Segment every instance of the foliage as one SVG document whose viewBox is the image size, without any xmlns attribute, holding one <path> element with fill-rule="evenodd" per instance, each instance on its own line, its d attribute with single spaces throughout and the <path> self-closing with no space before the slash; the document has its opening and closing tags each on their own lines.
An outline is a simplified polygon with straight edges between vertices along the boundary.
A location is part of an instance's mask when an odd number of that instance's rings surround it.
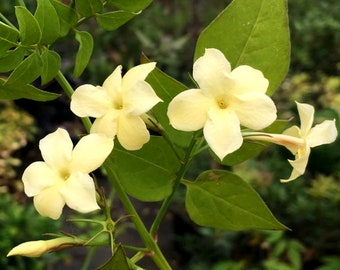
<svg viewBox="0 0 340 270">
<path fill-rule="evenodd" d="M 312 74 L 316 74 L 320 71 L 330 75 L 336 75 L 339 69 L 340 57 L 338 46 L 340 39 L 340 23 L 338 19 L 338 15 L 340 11 L 340 5 L 339 1 L 333 0 L 320 1 L 312 0 L 300 0 L 298 1 L 288 1 L 290 16 L 290 26 L 292 38 L 292 70 L 296 72 L 302 71 L 306 71 Z"/>
<path fill-rule="evenodd" d="M 269 85 L 267 94 L 272 95 L 285 77 L 289 67 L 290 41 L 286 0 L 234 0 L 225 8 L 203 29 L 197 29 L 191 24 L 197 14 L 206 12 L 195 2 L 176 1 L 175 10 L 164 10 L 162 5 L 148 0 L 123 1 L 119 0 L 78 0 L 67 2 L 56 0 L 38 0 L 33 4 L 26 5 L 20 0 L 9 19 L 1 13 L 0 32 L 0 71 L 5 75 L 0 80 L 0 99 L 8 100 L 23 99 L 46 102 L 66 96 L 71 99 L 74 91 L 71 84 L 80 84 L 84 77 L 89 77 L 88 83 L 100 84 L 97 75 L 103 77 L 111 71 L 108 59 L 116 64 L 126 61 L 126 66 L 131 67 L 136 61 L 136 50 L 140 55 L 140 45 L 147 50 L 141 59 L 142 64 L 152 61 L 160 62 L 157 68 L 142 76 L 139 72 L 144 65 L 128 72 L 129 80 L 111 76 L 106 84 L 115 86 L 123 84 L 135 90 L 151 89 L 164 101 L 145 114 L 139 116 L 137 110 L 125 112 L 129 118 L 146 124 L 152 134 L 150 141 L 137 151 L 128 151 L 115 140 L 115 148 L 103 164 L 108 182 L 119 198 L 143 243 L 143 247 L 132 247 L 116 242 L 116 234 L 122 215 L 117 221 L 112 218 L 111 205 L 106 199 L 104 190 L 97 186 L 84 183 L 83 188 L 97 199 L 101 218 L 79 219 L 73 222 L 93 223 L 101 226 L 101 231 L 90 236 L 68 234 L 66 238 L 73 240 L 48 249 L 54 251 L 71 246 L 108 246 L 112 256 L 100 269 L 140 269 L 137 265 L 142 258 L 150 257 L 159 269 L 171 269 L 169 262 L 165 257 L 157 242 L 159 229 L 178 190 L 182 191 L 185 203 L 182 208 L 194 224 L 206 227 L 196 232 L 202 242 L 220 229 L 233 231 L 262 229 L 288 230 L 280 221 L 284 220 L 291 228 L 302 223 L 315 222 L 314 212 L 328 209 L 330 200 L 337 203 L 337 198 L 326 187 L 323 193 L 316 193 L 317 187 L 310 188 L 309 193 L 294 197 L 296 204 L 290 205 L 282 212 L 281 202 L 293 201 L 289 193 L 300 184 L 293 184 L 285 189 L 277 187 L 278 183 L 272 180 L 281 178 L 286 169 L 276 158 L 286 159 L 285 154 L 269 150 L 262 152 L 267 144 L 256 147 L 248 142 L 224 161 L 219 159 L 212 152 L 213 162 L 220 168 L 196 173 L 193 179 L 186 179 L 191 162 L 211 147 L 204 131 L 189 130 L 176 130 L 169 123 L 168 105 L 174 98 L 196 83 L 184 74 L 191 70 L 191 64 L 201 57 L 207 48 L 217 48 L 229 59 L 232 69 L 252 70 L 250 82 L 254 82 L 257 75 L 263 73 Z M 314 239 L 310 235 L 302 241 L 288 238 L 282 233 L 251 233 L 250 238 L 254 248 L 272 247 L 264 251 L 264 260 L 248 259 L 226 260 L 209 258 L 204 267 L 239 269 L 253 265 L 269 269 L 298 269 L 305 264 L 301 256 L 311 245 Z M 68 182 L 73 173 L 71 164 L 64 165 L 66 156 L 58 155 L 61 144 L 54 151 L 60 159 L 54 167 L 58 167 L 50 181 L 57 179 L 56 186 L 69 185 L 67 205 L 77 210 L 76 203 L 72 203 L 72 185 Z M 91 132 L 92 121 L 89 117 L 101 118 L 101 104 L 110 103 L 111 111 L 124 110 L 120 99 L 118 103 L 100 100 L 98 108 L 93 106 L 91 98 L 85 94 L 85 103 L 95 115 L 84 113 L 85 107 L 79 115 L 84 127 L 81 132 Z M 237 165 L 258 155 L 260 159 L 253 161 L 256 166 L 261 162 L 271 168 L 272 175 L 266 179 L 262 171 L 256 175 L 262 179 L 242 180 L 244 172 Z M 143 202 L 161 202 L 160 206 L 150 228 L 146 227 L 135 207 L 131 197 Z M 37 174 L 32 175 L 38 178 L 29 195 L 42 202 L 42 195 L 36 194 L 35 189 L 55 196 L 60 199 L 60 194 L 41 181 Z M 208 248 L 226 248 L 229 255 L 239 254 L 238 235 L 229 233 L 233 237 L 236 248 L 225 242 L 214 243 Z M 110 114 L 116 118 L 112 122 L 133 138 L 132 127 L 115 114 Z M 278 120 L 260 134 L 281 132 L 287 122 Z M 171 34 L 163 35 L 153 23 L 155 17 Z M 117 48 L 112 48 L 111 40 L 127 30 Z M 145 24 L 138 20 L 150 4 L 156 7 L 145 15 Z M 311 195 L 321 197 L 319 205 L 308 205 Z M 193 17 L 176 15 L 179 9 L 184 13 L 194 7 Z M 322 111 L 319 119 L 337 118 L 337 115 Z M 299 150 L 308 145 L 302 138 L 295 138 Z M 174 20 L 170 23 L 158 14 L 175 14 Z M 238 129 L 248 135 L 253 131 L 240 126 L 241 121 L 237 119 Z M 49 86 L 54 81 L 60 85 L 58 92 L 51 90 Z M 132 32 L 138 42 L 125 45 Z M 194 38 L 188 33 L 181 31 L 185 27 L 194 30 Z M 119 86 L 118 97 L 124 99 L 123 87 Z M 123 26 L 136 17 L 130 29 Z M 246 90 L 237 98 L 244 103 Z M 323 171 L 327 173 L 334 169 L 336 165 L 332 165 Z M 314 235 L 321 236 L 324 231 L 315 229 Z M 102 88 L 91 85 L 88 89 L 98 91 Z M 86 162 L 91 158 L 98 164 L 95 155 L 86 157 Z M 48 165 L 49 152 L 42 155 Z M 298 216 L 301 210 L 310 214 L 303 217 Z M 233 80 L 232 72 L 230 78 L 223 73 L 224 80 Z M 225 104 L 217 103 L 220 110 L 226 109 Z M 42 175 L 51 176 L 45 166 Z M 272 214 L 270 210 L 276 210 L 279 220 Z M 316 175 L 315 171 L 308 168 L 309 175 Z M 57 199 L 51 203 L 62 207 Z M 295 219 L 291 222 L 286 217 L 292 215 Z M 128 56 L 123 61 L 121 56 L 125 52 Z M 101 54 L 93 61 L 93 55 Z M 329 158 L 336 161 L 338 155 Z M 181 50 L 183 59 L 177 55 Z M 20 224 L 14 224 L 16 229 L 20 228 Z M 42 163 L 35 163 L 37 169 Z M 190 248 L 196 250 L 191 242 Z M 9 227 L 4 230 L 8 235 Z M 169 65 L 169 69 L 162 68 Z M 108 57 L 103 52 L 107 51 Z"/>
</svg>

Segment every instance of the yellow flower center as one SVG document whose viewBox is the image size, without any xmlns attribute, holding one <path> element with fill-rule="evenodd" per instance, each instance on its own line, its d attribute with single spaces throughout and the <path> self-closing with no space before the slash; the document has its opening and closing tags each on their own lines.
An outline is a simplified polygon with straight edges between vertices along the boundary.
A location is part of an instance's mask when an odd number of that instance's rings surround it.
<svg viewBox="0 0 340 270">
<path fill-rule="evenodd" d="M 123 109 L 123 105 L 122 102 L 117 102 L 116 100 L 113 104 L 114 109 L 119 110 Z"/>
<path fill-rule="evenodd" d="M 66 181 L 71 175 L 71 174 L 68 169 L 64 169 L 60 171 L 60 175 L 62 179 Z"/>
<path fill-rule="evenodd" d="M 220 109 L 226 109 L 227 107 L 227 102 L 222 98 L 220 98 L 217 102 L 218 105 Z"/>
</svg>

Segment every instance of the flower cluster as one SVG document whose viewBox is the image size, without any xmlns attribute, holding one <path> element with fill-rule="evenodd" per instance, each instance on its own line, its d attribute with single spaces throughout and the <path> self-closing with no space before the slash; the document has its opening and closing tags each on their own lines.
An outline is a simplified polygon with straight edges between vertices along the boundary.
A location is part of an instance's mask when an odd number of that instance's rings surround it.
<svg viewBox="0 0 340 270">
<path fill-rule="evenodd" d="M 100 167 L 112 151 L 115 137 L 126 150 L 138 150 L 149 141 L 150 135 L 144 121 L 146 113 L 162 100 L 157 96 L 153 88 L 144 80 L 155 67 L 155 63 L 140 64 L 131 69 L 122 77 L 122 67 L 118 66 L 104 82 L 102 86 L 82 85 L 77 88 L 71 98 L 71 110 L 80 117 L 91 117 L 95 118 L 89 134 L 81 138 L 75 148 L 67 131 L 60 128 L 40 140 L 39 146 L 44 161 L 37 161 L 28 166 L 22 175 L 24 190 L 28 197 L 33 197 L 35 207 L 41 215 L 56 219 L 60 217 L 65 204 L 74 210 L 85 213 L 98 209 L 95 185 L 89 173 Z M 285 182 L 295 179 L 305 172 L 311 148 L 334 142 L 337 136 L 335 120 L 327 120 L 320 124 L 312 127 L 314 119 L 314 108 L 309 104 L 296 103 L 301 121 L 301 127 L 294 126 L 279 134 L 264 133 L 260 131 L 272 124 L 277 119 L 275 103 L 266 94 L 269 83 L 262 72 L 247 65 L 241 65 L 232 70 L 230 64 L 221 51 L 210 48 L 205 50 L 204 55 L 197 59 L 193 67 L 193 77 L 199 87 L 181 92 L 169 103 L 167 114 L 171 127 L 183 131 L 196 131 L 202 129 L 207 144 L 221 161 L 229 154 L 240 148 L 244 139 L 270 142 L 285 146 L 295 156 L 295 160 L 289 160 L 293 170 L 289 178 L 280 181 Z M 46 241 L 34 241 L 24 243 L 14 248 L 8 255 L 40 256 L 44 252 L 58 248 L 60 245 L 69 244 L 69 239 L 59 238 Z"/>
</svg>

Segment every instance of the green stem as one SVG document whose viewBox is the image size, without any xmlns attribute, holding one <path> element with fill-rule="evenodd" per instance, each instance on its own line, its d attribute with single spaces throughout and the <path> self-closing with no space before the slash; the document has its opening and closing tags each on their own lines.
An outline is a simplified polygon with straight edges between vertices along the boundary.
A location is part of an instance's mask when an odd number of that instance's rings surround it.
<svg viewBox="0 0 340 270">
<path fill-rule="evenodd" d="M 90 265 L 91 261 L 93 258 L 95 254 L 95 251 L 98 249 L 94 247 L 91 247 L 88 252 L 84 262 L 83 263 L 81 270 L 88 270 Z"/>
<path fill-rule="evenodd" d="M 170 270 L 171 268 L 158 246 L 152 237 L 153 236 L 149 233 L 140 217 L 123 188 L 120 182 L 116 173 L 113 168 L 113 161 L 110 156 L 104 163 L 104 167 L 109 177 L 108 177 L 115 189 L 117 194 L 124 206 L 129 215 L 131 215 L 131 219 L 135 226 L 137 231 L 142 239 L 146 247 L 153 253 L 151 257 L 155 263 L 160 269 L 165 270 Z"/>
<path fill-rule="evenodd" d="M 117 175 L 113 168 L 113 161 L 111 157 L 108 157 L 104 164 L 104 167 L 107 173 L 109 179 L 124 207 L 127 212 L 131 217 L 131 219 L 135 226 L 137 231 L 142 239 L 146 247 L 152 253 L 151 257 L 155 263 L 160 269 L 165 270 L 171 270 L 171 268 L 151 234 L 149 233 L 140 217 L 129 198 L 121 184 Z M 72 87 L 61 72 L 60 70 L 57 74 L 56 79 L 70 99 L 74 91 Z M 82 118 L 82 121 L 88 133 L 91 127 L 91 122 L 89 118 Z"/>
<path fill-rule="evenodd" d="M 178 172 L 173 186 L 172 193 L 164 200 L 160 209 L 152 225 L 150 230 L 150 234 L 154 237 L 155 237 L 158 231 L 160 224 L 162 221 L 172 200 L 175 193 L 184 175 L 191 160 L 193 150 L 197 142 L 195 134 L 194 134 L 193 138 L 186 152 L 186 154 L 181 166 Z"/>
</svg>

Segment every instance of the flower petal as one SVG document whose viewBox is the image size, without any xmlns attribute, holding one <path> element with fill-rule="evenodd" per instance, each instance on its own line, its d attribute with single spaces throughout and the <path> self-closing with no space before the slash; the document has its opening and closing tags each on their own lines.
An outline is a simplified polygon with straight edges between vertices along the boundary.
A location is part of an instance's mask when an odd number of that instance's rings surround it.
<svg viewBox="0 0 340 270">
<path fill-rule="evenodd" d="M 335 141 L 337 136 L 337 129 L 335 124 L 335 120 L 326 120 L 323 122 L 313 127 L 310 131 L 306 139 L 311 147 L 319 146 L 320 145 L 327 144 L 331 143 Z"/>
<path fill-rule="evenodd" d="M 22 177 L 23 182 L 25 194 L 30 197 L 38 194 L 44 189 L 52 186 L 60 180 L 59 175 L 54 171 L 50 169 L 45 162 L 39 161 L 40 162 L 35 162 L 28 166 L 25 170 Z"/>
<path fill-rule="evenodd" d="M 118 115 L 117 111 L 113 110 L 109 110 L 104 116 L 95 120 L 91 128 L 90 133 L 98 133 L 103 134 L 109 137 L 113 138 L 116 136 L 117 132 L 117 123 Z"/>
<path fill-rule="evenodd" d="M 196 60 L 193 66 L 193 77 L 200 87 L 206 94 L 210 93 L 214 97 L 222 95 L 228 90 L 233 88 L 234 83 L 230 77 L 229 78 L 231 69 L 230 63 L 227 60 L 222 52 L 216 49 L 206 49 L 204 55 Z"/>
<path fill-rule="evenodd" d="M 233 152 L 238 149 L 242 145 L 243 139 L 241 133 L 239 120 L 236 114 L 232 110 L 222 109 L 211 109 L 209 112 L 209 117 L 204 127 L 204 136 L 208 144 L 214 153 L 222 160 L 228 154 Z"/>
<path fill-rule="evenodd" d="M 59 192 L 59 186 L 61 185 L 55 185 L 55 186 L 48 188 L 45 189 L 33 198 L 34 205 L 36 209 L 39 213 L 40 215 L 49 217 L 53 219 L 57 219 L 61 216 L 62 210 L 65 204 L 65 202 L 63 198 Z"/>
<path fill-rule="evenodd" d="M 301 124 L 300 131 L 301 132 L 300 136 L 303 138 L 305 138 L 308 134 L 309 133 L 313 123 L 314 119 L 314 107 L 308 104 L 296 102 L 299 115 Z"/>
<path fill-rule="evenodd" d="M 138 65 L 130 69 L 124 76 L 122 80 L 122 86 L 124 90 L 122 91 L 128 91 L 132 88 L 133 88 L 136 83 L 140 81 L 144 81 L 145 79 L 151 71 L 155 68 L 156 64 L 155 62 L 151 62 L 144 64 Z"/>
<path fill-rule="evenodd" d="M 96 87 L 90 84 L 86 84 L 77 88 L 73 94 L 71 98 L 70 108 L 73 113 L 80 117 L 99 117 L 103 116 L 108 109 L 110 104 L 108 93 L 101 87 Z"/>
<path fill-rule="evenodd" d="M 104 82 L 102 87 L 103 87 L 110 97 L 114 99 L 116 96 L 117 92 L 121 92 L 122 82 L 122 77 L 121 75 L 122 71 L 122 67 L 120 64 L 107 78 Z"/>
<path fill-rule="evenodd" d="M 82 213 L 87 213 L 99 209 L 99 207 L 96 201 L 96 195 L 95 186 L 92 178 L 88 174 L 84 174 L 79 172 L 80 173 L 75 173 L 71 175 L 65 183 L 60 189 L 60 192 L 64 199 L 66 203 L 70 208 Z"/>
<path fill-rule="evenodd" d="M 256 130 L 262 129 L 268 126 L 275 121 L 277 117 L 276 112 L 277 112 L 276 107 L 274 103 L 271 98 L 264 94 L 256 92 L 252 92 L 254 93 L 249 93 L 235 96 L 231 104 L 229 105 L 231 110 L 234 110 L 243 126 Z"/>
<path fill-rule="evenodd" d="M 235 81 L 235 85 L 232 91 L 236 94 L 241 94 L 251 92 L 259 92 L 264 94 L 267 90 L 269 83 L 269 81 L 264 77 L 262 71 L 258 70 L 246 65 L 243 65 L 236 68 L 231 72 L 231 76 L 234 80 Z"/>
<path fill-rule="evenodd" d="M 140 149 L 143 145 L 149 141 L 150 135 L 143 120 L 139 117 L 135 116 L 121 114 L 119 117 L 117 137 L 120 143 L 125 149 L 130 150 L 136 150 Z"/>
<path fill-rule="evenodd" d="M 138 116 L 148 111 L 159 102 L 162 101 L 156 94 L 151 86 L 147 82 L 143 81 L 138 81 L 130 90 L 123 92 L 123 97 L 124 103 L 123 107 L 126 112 Z"/>
<path fill-rule="evenodd" d="M 72 153 L 72 160 L 70 165 L 72 172 L 76 172 L 89 173 L 100 167 L 111 152 L 113 148 L 113 139 L 102 134 L 97 134 L 93 133 L 82 137 L 75 147 Z"/>
<path fill-rule="evenodd" d="M 214 99 L 209 98 L 203 94 L 202 90 L 198 89 L 191 89 L 182 92 L 175 97 L 169 104 L 167 114 L 169 118 L 171 125 L 176 129 L 184 131 L 195 131 L 201 129 L 204 125 L 207 119 L 207 115 L 208 111 L 215 103 Z"/>
<path fill-rule="evenodd" d="M 288 160 L 291 165 L 293 168 L 292 172 L 289 178 L 287 179 L 282 179 L 279 181 L 284 182 L 288 182 L 294 180 L 298 177 L 304 174 L 308 161 L 310 153 L 310 148 L 308 147 L 306 147 L 305 152 L 305 154 L 299 158 L 298 158 L 295 160 Z"/>
<path fill-rule="evenodd" d="M 54 132 L 49 134 L 40 140 L 39 146 L 42 156 L 44 160 L 51 169 L 57 171 L 62 170 L 68 167 L 70 160 L 71 162 L 71 157 L 73 145 L 72 141 L 68 133 L 65 129 L 59 128 Z"/>
</svg>

